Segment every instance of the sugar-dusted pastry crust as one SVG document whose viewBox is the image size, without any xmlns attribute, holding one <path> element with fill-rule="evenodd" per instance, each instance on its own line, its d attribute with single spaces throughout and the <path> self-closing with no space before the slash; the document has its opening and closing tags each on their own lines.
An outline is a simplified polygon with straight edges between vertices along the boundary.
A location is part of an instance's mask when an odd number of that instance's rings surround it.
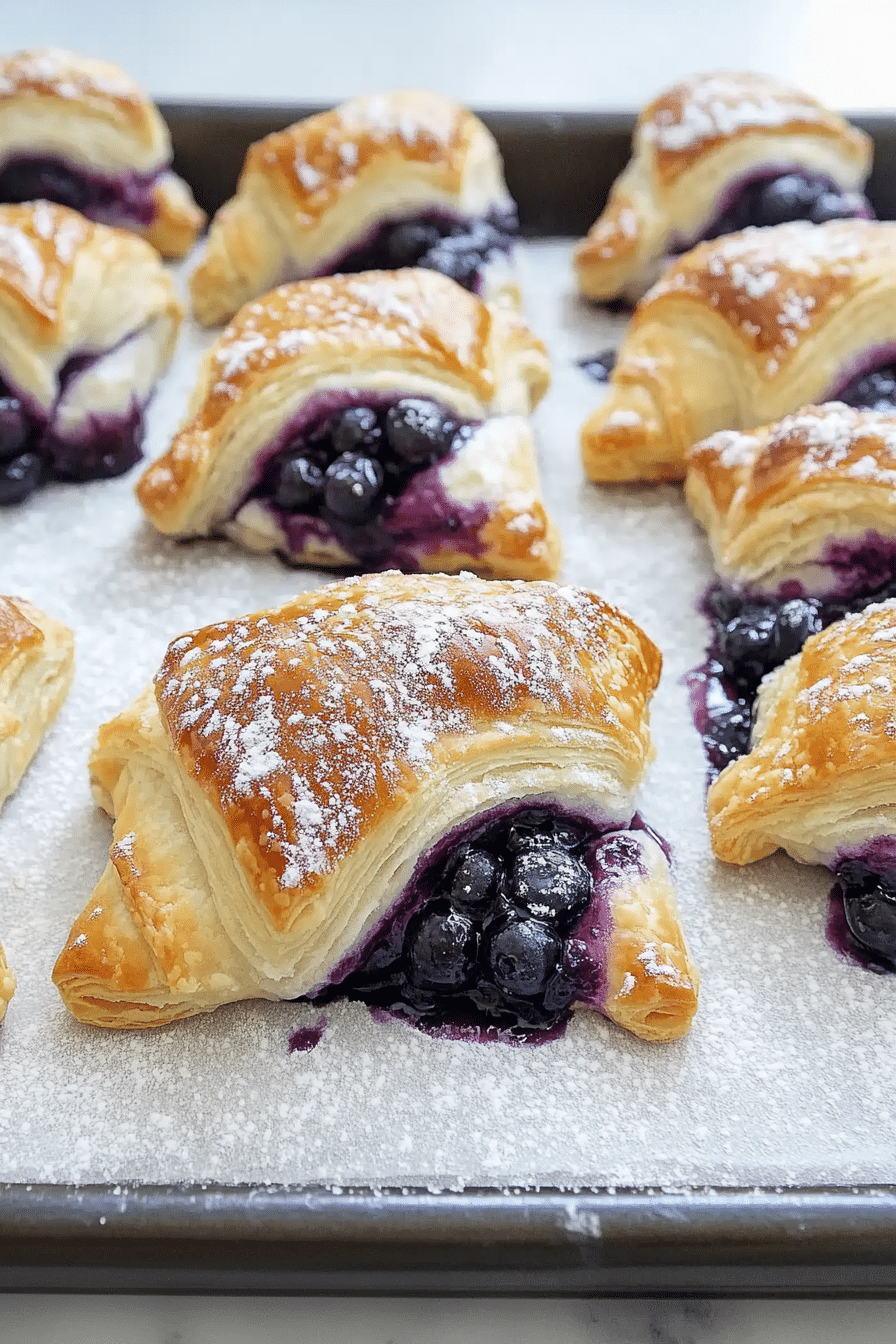
<svg viewBox="0 0 896 1344">
<path fill-rule="evenodd" d="M 870 534 L 891 542 L 896 551 L 896 413 L 857 409 L 838 403 L 828 403 L 816 408 L 811 406 L 750 434 L 723 431 L 697 444 L 687 454 L 686 500 L 708 533 L 717 573 L 730 584 L 774 594 L 788 581 L 798 582 L 805 591 L 821 596 L 836 590 L 838 578 L 846 577 L 848 549 Z"/>
<path fill-rule="evenodd" d="M 805 642 L 802 651 L 766 677 L 761 686 L 751 751 L 725 768 L 708 792 L 708 817 L 713 850 L 720 859 L 740 865 L 755 862 L 781 848 L 800 862 L 832 865 L 839 851 L 855 851 L 874 838 L 896 835 L 896 600 L 890 600 L 838 621 Z"/>
<path fill-rule="evenodd" d="M 282 282 L 332 272 L 342 254 L 382 222 L 440 210 L 462 218 L 483 216 L 510 203 L 497 144 L 480 120 L 461 106 L 436 93 L 409 90 L 355 98 L 331 111 L 308 118 L 249 147 L 236 194 L 214 217 L 205 255 L 190 281 L 194 313 L 200 322 L 210 325 L 226 321 L 245 303 Z M 506 275 L 483 298 L 492 299 L 508 287 Z"/>
<path fill-rule="evenodd" d="M 0 806 L 13 793 L 46 732 L 67 696 L 74 670 L 74 641 L 72 633 L 66 626 L 21 598 L 0 597 Z"/>
<path fill-rule="evenodd" d="M 825 175 L 842 191 L 860 190 L 870 172 L 872 149 L 870 137 L 808 95 L 765 74 L 717 71 L 692 76 L 664 92 L 643 110 L 635 127 L 632 159 L 612 187 L 605 209 L 575 252 L 575 266 L 582 294 L 596 301 L 625 297 L 636 301 L 653 282 L 672 248 L 681 251 L 699 238 L 736 187 L 772 169 L 781 174 L 795 170 Z"/>
<path fill-rule="evenodd" d="M 294 998 L 319 986 L 394 904 L 423 856 L 456 827 L 507 802 L 544 797 L 623 829 L 634 814 L 632 798 L 651 753 L 645 707 L 659 676 L 660 654 L 628 617 L 584 589 L 393 573 L 336 583 L 265 612 L 189 634 L 171 644 L 155 683 L 129 710 L 102 728 L 90 763 L 95 795 L 115 820 L 109 866 L 73 928 L 53 976 L 70 1011 L 89 1023 L 126 1027 L 161 1024 L 241 998 Z M 626 913 L 612 958 L 612 1015 L 646 1035 L 673 1037 L 687 1028 L 680 983 L 664 971 L 670 947 L 684 975 L 686 956 L 658 846 L 625 888 Z"/>
<path fill-rule="evenodd" d="M 431 398 L 462 416 L 485 424 L 462 451 L 446 459 L 438 469 L 440 487 L 460 506 L 481 506 L 484 518 L 468 548 L 450 541 L 420 553 L 419 568 L 435 572 L 468 568 L 499 577 L 551 578 L 559 571 L 559 538 L 543 507 L 528 414 L 548 387 L 549 363 L 543 345 L 508 307 L 488 305 L 437 272 L 419 269 L 332 277 L 283 286 L 240 312 L 203 359 L 185 421 L 165 454 L 147 468 L 136 489 L 141 504 L 152 523 L 168 535 L 189 537 L 225 532 L 253 549 L 286 552 L 294 563 L 345 566 L 354 560 L 333 535 L 321 539 L 310 535 L 301 550 L 290 549 L 285 534 L 246 500 L 260 473 L 259 463 L 289 434 L 289 428 L 312 398 L 342 390 Z"/>
<path fill-rule="evenodd" d="M 896 341 L 896 224 L 844 219 L 820 225 L 801 222 L 750 230 L 700 245 L 680 259 L 637 307 L 614 368 L 607 397 L 587 419 L 581 433 L 585 471 L 594 481 L 677 480 L 685 476 L 685 452 L 696 442 L 722 429 L 751 430 L 806 405 L 831 399 L 861 364 Z"/>
<path fill-rule="evenodd" d="M 130 233 L 93 223 L 65 207 L 42 201 L 32 204 L 0 206 L 0 376 L 34 413 L 63 436 L 76 430 L 75 419 L 127 410 L 133 397 L 143 403 L 170 360 L 183 312 L 170 277 L 152 246 Z M 97 358 L 91 371 L 62 388 L 59 373 L 74 355 L 105 353 L 114 356 L 107 365 Z M 94 395 L 82 404 L 87 376 Z M 121 358 L 126 346 L 134 357 L 129 361 Z"/>
<path fill-rule="evenodd" d="M 8 1005 L 16 989 L 16 979 L 6 960 L 2 946 L 0 946 L 0 1023 L 4 1019 Z"/>
<path fill-rule="evenodd" d="M 49 48 L 17 52 L 0 58 L 0 166 L 22 156 L 55 158 L 78 169 L 118 179 L 133 173 L 144 179 L 155 206 L 154 218 L 148 224 L 127 223 L 167 257 L 181 257 L 190 249 L 205 221 L 205 214 L 197 207 L 186 184 L 167 169 L 173 155 L 168 130 L 156 107 L 124 71 L 106 62 L 65 51 Z"/>
</svg>

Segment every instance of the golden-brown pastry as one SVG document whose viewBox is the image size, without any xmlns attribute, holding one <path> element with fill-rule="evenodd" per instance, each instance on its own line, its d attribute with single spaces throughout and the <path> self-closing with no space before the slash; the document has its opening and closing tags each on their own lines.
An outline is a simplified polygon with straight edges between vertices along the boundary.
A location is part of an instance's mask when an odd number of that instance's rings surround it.
<svg viewBox="0 0 896 1344">
<path fill-rule="evenodd" d="M 449 275 L 488 300 L 519 296 L 510 262 L 517 210 L 504 182 L 502 162 L 493 137 L 473 114 L 441 95 L 415 90 L 360 97 L 270 135 L 249 148 L 235 198 L 226 203 L 212 221 L 206 254 L 190 280 L 193 305 L 198 321 L 211 325 L 229 320 L 244 303 L 287 281 L 334 273 L 424 265 Z"/>
<path fill-rule="evenodd" d="M 168 536 L 189 537 L 226 533 L 256 552 L 276 552 L 292 563 L 328 567 L 476 570 L 489 577 L 553 578 L 559 568 L 559 539 L 541 501 L 529 412 L 547 388 L 550 368 L 544 348 L 511 308 L 487 305 L 438 272 L 419 269 L 325 278 L 286 285 L 244 308 L 204 357 L 186 419 L 167 452 L 147 469 L 138 486 L 138 497 L 151 522 Z"/>
<path fill-rule="evenodd" d="M 13 793 L 46 732 L 66 698 L 72 679 L 74 663 L 74 644 L 72 631 L 22 598 L 0 597 L 0 806 Z"/>
<path fill-rule="evenodd" d="M 170 361 L 183 312 L 172 283 L 154 248 L 130 233 L 93 223 L 66 207 L 43 201 L 0 208 L 0 504 L 18 503 L 49 477 L 82 480 L 121 474 L 140 458 L 144 411 L 156 382 Z"/>
<path fill-rule="evenodd" d="M 0 1023 L 4 1019 L 8 1005 L 16 989 L 16 978 L 7 963 L 2 946 L 0 946 Z"/>
<path fill-rule="evenodd" d="M 629 618 L 585 589 L 391 573 L 333 584 L 266 612 L 208 627 L 173 641 L 151 689 L 101 731 L 90 764 L 96 798 L 115 819 L 110 861 L 57 962 L 53 977 L 69 1009 L 85 1022 L 122 1028 L 162 1024 L 239 999 L 348 995 L 430 1022 L 464 1011 L 487 1023 L 546 1028 L 563 1021 L 573 1003 L 596 1009 L 647 1039 L 668 1040 L 685 1033 L 696 1007 L 697 979 L 678 924 L 666 853 L 635 813 L 634 795 L 651 753 L 645 710 L 660 671 L 660 654 Z"/>
<path fill-rule="evenodd" d="M 186 184 L 169 169 L 172 153 L 169 132 L 156 107 L 122 70 L 106 62 L 55 49 L 35 49 L 0 57 L 0 202 L 15 203 L 45 198 L 76 209 L 97 222 L 126 228 L 144 236 L 166 257 L 181 257 L 189 250 L 206 220 Z"/>
<path fill-rule="evenodd" d="M 807 408 L 749 434 L 723 431 L 695 445 L 687 454 L 686 500 L 708 533 L 716 571 L 726 584 L 753 592 L 847 598 L 874 591 L 896 575 L 896 411 L 861 410 L 836 402 Z"/>
<path fill-rule="evenodd" d="M 692 76 L 663 93 L 643 110 L 635 127 L 632 160 L 614 184 L 604 210 L 576 251 L 575 265 L 581 292 L 594 301 L 625 298 L 636 302 L 673 258 L 701 241 L 756 225 L 774 225 L 796 219 L 824 220 L 870 215 L 870 207 L 860 192 L 871 168 L 871 138 L 806 94 L 764 74 L 718 71 Z"/>
<path fill-rule="evenodd" d="M 582 432 L 582 453 L 587 474 L 595 481 L 678 480 L 685 476 L 684 453 L 696 442 L 721 429 L 750 430 L 806 405 L 841 398 L 859 406 L 868 372 L 892 363 L 896 328 L 896 224 L 847 219 L 819 225 L 801 222 L 747 231 L 703 244 L 679 260 L 637 307 L 612 374 L 607 397 L 587 419 Z"/>
</svg>

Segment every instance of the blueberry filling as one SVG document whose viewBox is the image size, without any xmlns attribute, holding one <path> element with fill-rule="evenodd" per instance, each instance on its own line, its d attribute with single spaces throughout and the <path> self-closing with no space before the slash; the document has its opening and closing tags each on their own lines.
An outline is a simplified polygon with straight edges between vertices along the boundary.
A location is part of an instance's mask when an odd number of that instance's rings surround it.
<svg viewBox="0 0 896 1344">
<path fill-rule="evenodd" d="M 756 695 L 763 677 L 798 652 L 809 637 L 844 616 L 896 595 L 896 573 L 887 578 L 877 573 L 877 586 L 845 597 L 824 598 L 800 597 L 772 599 L 737 593 L 721 584 L 710 587 L 702 607 L 713 632 L 706 662 L 690 676 L 693 714 L 713 775 L 749 750 Z"/>
<path fill-rule="evenodd" d="M 414 475 L 446 458 L 470 434 L 472 425 L 430 400 L 408 396 L 390 405 L 352 405 L 337 411 L 321 422 L 308 426 L 270 459 L 252 497 L 265 500 L 288 519 L 291 514 L 321 519 L 351 555 L 362 562 L 375 562 L 390 552 L 392 540 L 382 518 L 403 492 Z"/>
<path fill-rule="evenodd" d="M 518 227 L 515 210 L 496 210 L 481 219 L 459 220 L 437 215 L 383 223 L 369 239 L 344 254 L 331 268 L 343 273 L 417 266 L 438 271 L 470 290 L 478 290 L 481 271 L 490 260 L 510 252 Z"/>
<path fill-rule="evenodd" d="M 835 869 L 841 893 L 846 923 L 849 933 L 862 947 L 888 963 L 891 968 L 896 969 L 896 872 L 883 876 L 873 871 L 865 859 L 853 857 L 841 860 Z"/>
<path fill-rule="evenodd" d="M 896 363 L 891 363 L 856 377 L 837 392 L 837 400 L 856 408 L 887 412 L 896 411 Z"/>
<path fill-rule="evenodd" d="M 101 222 L 147 227 L 154 221 L 156 211 L 154 193 L 158 174 L 123 173 L 117 176 L 106 176 L 50 156 L 22 156 L 8 160 L 0 169 L 0 203 L 17 204 L 43 199 L 52 201 L 76 210 Z"/>
<path fill-rule="evenodd" d="M 869 217 L 870 209 L 864 198 L 853 192 L 841 192 L 831 179 L 822 175 L 790 172 L 752 181 L 740 188 L 734 199 L 701 235 L 702 240 L 709 240 L 750 227 L 772 226 L 792 221 L 805 220 L 818 224 L 837 219 Z"/>
<path fill-rule="evenodd" d="M 460 1024 L 516 1031 L 545 1031 L 565 1020 L 579 991 L 590 997 L 599 969 L 585 953 L 578 928 L 596 895 L 591 860 L 599 832 L 590 821 L 560 817 L 547 808 L 531 807 L 483 823 L 452 849 L 441 847 L 413 885 L 414 909 L 387 919 L 359 965 L 312 996 L 317 1001 L 342 996 L 409 1017 L 419 1024 Z"/>
</svg>

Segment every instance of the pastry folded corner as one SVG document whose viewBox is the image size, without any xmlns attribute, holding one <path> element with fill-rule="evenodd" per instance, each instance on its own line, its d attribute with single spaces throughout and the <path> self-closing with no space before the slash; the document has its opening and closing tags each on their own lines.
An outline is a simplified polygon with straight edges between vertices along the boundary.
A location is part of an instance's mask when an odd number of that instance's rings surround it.
<svg viewBox="0 0 896 1344">
<path fill-rule="evenodd" d="M 15 790 L 66 698 L 74 675 L 74 635 L 68 627 L 23 599 L 0 597 L 0 806 Z"/>
<path fill-rule="evenodd" d="M 166 258 L 176 260 L 183 258 L 189 252 L 206 223 L 207 215 L 198 206 L 187 183 L 172 172 L 165 172 L 160 177 L 154 188 L 153 196 L 156 214 L 152 222 L 143 233 L 146 240 Z"/>
<path fill-rule="evenodd" d="M 247 189 L 225 203 L 215 215 L 207 236 L 204 254 L 188 280 L 193 314 L 201 325 L 210 327 L 228 322 L 246 302 L 282 281 L 286 258 L 285 252 L 270 230 L 264 227 L 267 216 L 259 207 L 255 193 Z"/>
<path fill-rule="evenodd" d="M 590 479 L 598 483 L 649 481 L 679 481 L 685 477 L 684 453 L 690 445 L 685 409 L 674 395 L 674 378 L 663 377 L 662 356 L 622 349 L 611 379 L 606 397 L 585 421 L 581 433 L 581 449 L 584 468 Z"/>
<path fill-rule="evenodd" d="M 669 862 L 661 846 L 646 831 L 629 831 L 623 834 L 629 860 L 631 846 L 637 846 L 640 862 L 616 864 L 614 849 L 621 837 L 611 835 L 597 855 L 604 872 L 602 884 L 611 917 L 606 955 L 605 992 L 601 1011 L 614 1022 L 645 1040 L 665 1043 L 686 1035 L 698 1006 L 699 975 L 690 955 L 681 929 Z"/>
<path fill-rule="evenodd" d="M 593 302 L 602 302 L 615 299 L 622 295 L 639 298 L 644 289 L 639 283 L 652 250 L 652 244 L 634 198 L 621 180 L 613 189 L 604 211 L 575 249 L 574 264 L 581 295 Z"/>
</svg>

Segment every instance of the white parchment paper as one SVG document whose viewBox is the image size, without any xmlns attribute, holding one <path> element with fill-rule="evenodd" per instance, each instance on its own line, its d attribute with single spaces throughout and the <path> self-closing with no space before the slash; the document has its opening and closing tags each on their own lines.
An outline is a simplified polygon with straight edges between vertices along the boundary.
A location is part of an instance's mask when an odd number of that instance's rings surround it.
<svg viewBox="0 0 896 1344">
<path fill-rule="evenodd" d="M 331 1004 L 322 1041 L 311 1053 L 288 1053 L 289 1034 L 321 1013 L 301 1004 L 244 1003 L 155 1032 L 116 1033 L 83 1027 L 70 1018 L 50 980 L 52 965 L 105 863 L 111 825 L 91 802 L 85 762 L 96 726 L 129 703 L 151 677 L 169 640 L 190 628 L 274 603 L 326 576 L 291 571 L 220 541 L 179 546 L 144 524 L 132 495 L 133 479 L 50 487 L 19 509 L 0 512 L 0 591 L 25 595 L 73 625 L 79 666 L 72 694 L 19 790 L 0 815 L 0 936 L 20 984 L 0 1033 L 0 1181 L 312 1183 L 385 1186 L 687 1186 L 880 1182 L 896 1177 L 896 978 L 875 976 L 840 961 L 824 940 L 828 877 L 779 856 L 745 870 L 722 867 L 711 858 L 704 822 L 704 764 L 681 676 L 700 659 L 705 628 L 693 605 L 711 575 L 708 552 L 675 487 L 597 489 L 583 481 L 577 447 L 579 424 L 603 392 L 574 366 L 576 358 L 618 342 L 625 321 L 588 310 L 574 298 L 566 243 L 544 242 L 524 247 L 521 266 L 530 321 L 552 350 L 556 380 L 537 418 L 546 497 L 565 537 L 567 580 L 588 585 L 629 610 L 665 652 L 665 672 L 652 717 L 658 753 L 644 796 L 643 812 L 674 846 L 682 918 L 703 979 L 699 1014 L 688 1039 L 670 1046 L 647 1046 L 592 1013 L 577 1013 L 564 1039 L 537 1049 L 436 1041 L 402 1024 L 375 1024 L 361 1004 Z M 176 360 L 151 409 L 148 451 L 159 453 L 183 411 L 199 351 L 211 338 L 187 328 Z"/>
</svg>

